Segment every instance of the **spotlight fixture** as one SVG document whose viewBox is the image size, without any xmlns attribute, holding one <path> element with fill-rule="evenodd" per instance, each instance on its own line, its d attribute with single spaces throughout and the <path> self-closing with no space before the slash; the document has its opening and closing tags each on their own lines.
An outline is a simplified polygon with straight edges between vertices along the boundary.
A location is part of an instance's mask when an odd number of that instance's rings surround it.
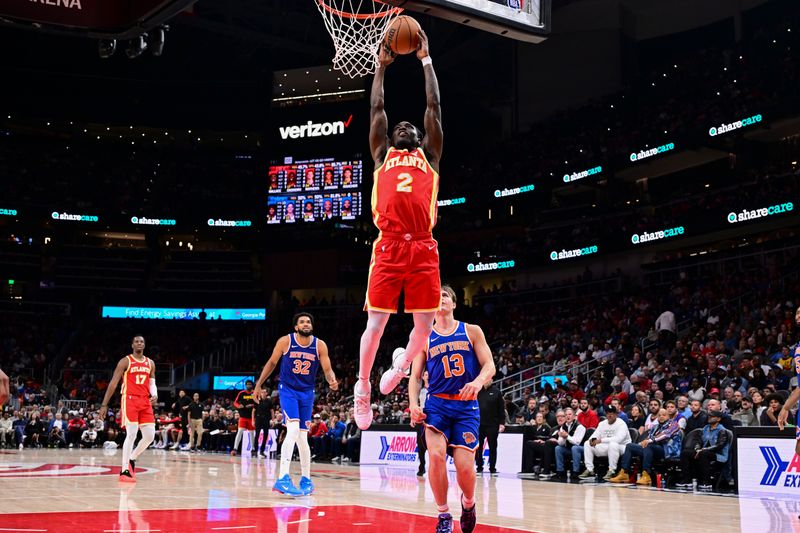
<svg viewBox="0 0 800 533">
<path fill-rule="evenodd" d="M 129 41 L 126 50 L 126 54 L 128 58 L 133 59 L 141 56 L 143 52 L 147 49 L 147 34 L 143 34 Z"/>
<path fill-rule="evenodd" d="M 98 42 L 98 53 L 101 58 L 106 59 L 112 57 L 116 51 L 116 47 L 117 43 L 115 39 L 100 39 Z"/>
</svg>

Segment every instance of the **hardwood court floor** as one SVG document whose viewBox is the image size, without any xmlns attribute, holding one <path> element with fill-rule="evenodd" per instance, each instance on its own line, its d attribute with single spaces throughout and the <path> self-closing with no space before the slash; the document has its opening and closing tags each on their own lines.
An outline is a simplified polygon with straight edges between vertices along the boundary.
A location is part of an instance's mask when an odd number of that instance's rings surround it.
<svg viewBox="0 0 800 533">
<path fill-rule="evenodd" d="M 218 455 L 149 450 L 138 460 L 136 485 L 118 483 L 120 451 L 76 450 L 0 451 L 0 531 L 32 532 L 109 533 L 248 531 L 269 532 L 370 532 L 389 533 L 434 532 L 435 508 L 429 486 L 415 476 L 415 470 L 388 467 L 314 464 L 312 474 L 317 491 L 311 496 L 294 499 L 271 492 L 277 465 L 275 461 Z M 490 477 L 478 477 L 478 532 L 493 533 L 524 531 L 543 533 L 570 532 L 639 533 L 664 530 L 679 533 L 800 531 L 796 502 L 677 493 L 606 485 L 575 485 L 523 480 L 510 476 Z M 457 490 L 450 489 L 450 506 L 456 522 L 460 509 Z M 295 464 L 295 482 L 299 475 Z"/>
</svg>

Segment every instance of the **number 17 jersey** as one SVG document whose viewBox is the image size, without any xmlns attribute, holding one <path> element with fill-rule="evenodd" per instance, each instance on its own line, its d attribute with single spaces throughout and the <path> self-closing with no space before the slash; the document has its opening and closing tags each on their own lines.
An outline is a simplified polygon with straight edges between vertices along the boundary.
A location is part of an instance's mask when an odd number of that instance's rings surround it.
<svg viewBox="0 0 800 533">
<path fill-rule="evenodd" d="M 437 219 L 437 199 L 439 183 L 439 174 L 431 167 L 421 147 L 410 151 L 390 147 L 382 165 L 375 170 L 371 202 L 374 225 L 382 232 L 401 234 L 410 234 L 431 233 Z"/>
<path fill-rule="evenodd" d="M 313 391 L 315 386 L 315 379 L 319 367 L 318 340 L 315 336 L 311 336 L 309 346 L 302 346 L 297 342 L 296 333 L 291 333 L 290 338 L 290 346 L 280 359 L 280 381 L 281 387 L 286 387 L 295 391 Z"/>
<path fill-rule="evenodd" d="M 458 321 L 453 331 L 447 334 L 442 334 L 434 328 L 429 338 L 427 353 L 426 369 L 429 374 L 429 382 L 428 395 L 456 396 L 464 386 L 477 378 L 481 370 L 480 364 L 466 330 L 466 323 Z"/>
</svg>

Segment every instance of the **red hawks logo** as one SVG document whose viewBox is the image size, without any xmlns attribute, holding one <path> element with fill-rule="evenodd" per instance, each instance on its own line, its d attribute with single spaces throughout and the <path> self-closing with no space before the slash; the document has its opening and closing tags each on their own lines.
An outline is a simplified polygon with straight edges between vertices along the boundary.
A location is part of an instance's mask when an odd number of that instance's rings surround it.
<svg viewBox="0 0 800 533">
<path fill-rule="evenodd" d="M 476 437 L 473 433 L 469 432 L 463 432 L 462 436 L 464 440 L 467 445 L 471 445 L 477 441 Z"/>
<path fill-rule="evenodd" d="M 118 476 L 121 470 L 119 466 L 94 465 L 90 464 L 67 464 L 23 462 L 0 463 L 0 478 L 60 477 L 91 476 Z M 137 467 L 137 474 L 152 472 L 156 469 Z"/>
</svg>

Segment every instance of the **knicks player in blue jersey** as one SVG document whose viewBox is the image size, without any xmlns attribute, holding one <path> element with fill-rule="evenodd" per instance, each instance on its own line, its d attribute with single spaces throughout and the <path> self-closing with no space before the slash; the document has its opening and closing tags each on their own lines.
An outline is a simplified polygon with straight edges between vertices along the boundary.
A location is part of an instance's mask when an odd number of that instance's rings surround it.
<svg viewBox="0 0 800 533">
<path fill-rule="evenodd" d="M 793 349 L 793 359 L 795 372 L 798 377 L 798 385 L 791 393 L 784 404 L 779 414 L 777 422 L 780 430 L 783 430 L 790 414 L 791 408 L 797 403 L 800 398 L 800 341 Z M 796 434 L 796 454 L 800 455 L 800 411 L 798 415 Z M 798 326 L 800 326 L 800 306 L 796 311 L 795 320 Z"/>
<path fill-rule="evenodd" d="M 298 313 L 293 319 L 294 333 L 281 337 L 277 342 L 270 358 L 265 365 L 254 389 L 254 401 L 259 402 L 261 385 L 280 364 L 278 389 L 280 404 L 283 411 L 287 430 L 281 449 L 281 459 L 278 479 L 273 487 L 274 491 L 293 496 L 307 495 L 313 493 L 314 487 L 310 478 L 311 456 L 308 440 L 308 430 L 311 425 L 314 400 L 315 379 L 320 365 L 331 390 L 338 390 L 338 384 L 330 362 L 326 343 L 313 335 L 313 316 L 308 313 Z M 301 477 L 299 488 L 295 487 L 289 474 L 291 460 L 296 443 L 298 448 L 301 466 Z"/>
<path fill-rule="evenodd" d="M 439 518 L 436 533 L 451 533 L 452 521 L 447 500 L 448 482 L 446 464 L 447 450 L 451 449 L 457 475 L 458 484 L 462 492 L 461 500 L 462 512 L 460 522 L 462 532 L 471 533 L 476 526 L 475 497 L 476 476 L 474 462 L 475 451 L 478 443 L 480 417 L 477 396 L 487 382 L 491 381 L 496 371 L 491 352 L 480 326 L 455 321 L 453 312 L 456 305 L 454 290 L 446 285 L 441 287 L 441 307 L 435 316 L 435 325 L 429 337 L 427 349 L 416 356 L 413 362 L 408 391 L 412 425 L 424 422 L 426 429 L 425 435 L 429 459 L 429 482 L 438 508 Z M 421 376 L 425 369 L 429 375 L 428 397 L 423 412 L 418 403 Z"/>
</svg>

